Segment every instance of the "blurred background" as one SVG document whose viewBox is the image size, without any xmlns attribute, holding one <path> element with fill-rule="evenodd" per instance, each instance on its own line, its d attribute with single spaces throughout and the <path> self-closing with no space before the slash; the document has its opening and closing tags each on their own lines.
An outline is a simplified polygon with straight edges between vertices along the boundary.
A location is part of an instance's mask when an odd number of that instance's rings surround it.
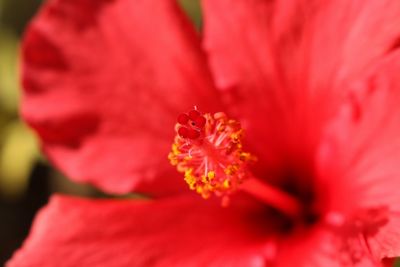
<svg viewBox="0 0 400 267">
<path fill-rule="evenodd" d="M 89 186 L 74 184 L 53 169 L 41 154 L 38 142 L 34 134 L 20 119 L 18 115 L 18 106 L 20 94 L 19 73 L 19 52 L 20 42 L 26 25 L 39 8 L 41 0 L 0 0 L 0 266 L 3 266 L 17 248 L 21 246 L 29 231 L 34 216 L 40 207 L 46 204 L 49 196 L 54 192 L 93 197 L 102 197 L 106 195 Z M 181 0 L 182 5 L 198 27 L 202 23 L 198 1 L 194 0 Z"/>
<path fill-rule="evenodd" d="M 35 137 L 21 122 L 18 117 L 18 101 L 20 91 L 18 81 L 18 57 L 19 41 L 25 25 L 40 4 L 38 0 L 0 0 L 0 267 L 10 257 L 12 253 L 21 243 L 27 234 L 33 217 L 39 207 L 45 203 L 50 192 L 50 186 L 49 181 L 52 171 L 41 158 Z"/>
<path fill-rule="evenodd" d="M 41 0 L 0 0 L 0 266 L 4 265 L 5 261 L 9 259 L 14 251 L 20 246 L 28 233 L 35 214 L 47 201 L 49 196 L 54 192 L 93 197 L 103 197 L 107 195 L 89 186 L 75 184 L 71 182 L 54 169 L 50 165 L 41 154 L 38 142 L 34 134 L 20 119 L 18 115 L 18 106 L 20 94 L 19 73 L 19 52 L 20 42 L 26 25 L 39 8 Z M 179 0 L 182 6 L 191 18 L 199 30 L 201 26 L 201 14 L 198 0 Z M 395 265 L 400 267 L 400 262 Z"/>
</svg>

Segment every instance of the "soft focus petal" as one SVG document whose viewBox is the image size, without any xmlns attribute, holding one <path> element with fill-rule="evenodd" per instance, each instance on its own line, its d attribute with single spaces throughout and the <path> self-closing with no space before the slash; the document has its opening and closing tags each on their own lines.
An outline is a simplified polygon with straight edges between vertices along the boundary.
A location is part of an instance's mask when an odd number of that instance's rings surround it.
<svg viewBox="0 0 400 267">
<path fill-rule="evenodd" d="M 295 169 L 303 162 L 312 162 L 312 158 L 326 121 L 333 114 L 342 91 L 341 83 L 345 80 L 354 78 L 372 62 L 393 48 L 400 34 L 400 3 L 395 0 L 373 1 L 356 0 L 320 1 L 287 0 L 279 1 L 249 0 L 234 1 L 222 0 L 204 0 L 205 28 L 205 40 L 204 45 L 210 55 L 210 61 L 217 85 L 225 95 L 232 112 L 241 117 L 247 124 L 247 138 L 263 161 L 274 167 L 284 164 L 286 169 L 294 168 L 297 173 L 304 171 Z"/>
<path fill-rule="evenodd" d="M 394 258 L 399 257 L 400 247 L 400 230 L 399 232 L 400 224 L 400 212 L 391 212 L 389 215 L 390 217 L 387 223 L 378 230 L 380 231 L 376 235 L 369 237 L 368 242 L 369 246 L 376 257 L 383 258 Z"/>
<path fill-rule="evenodd" d="M 399 191 L 400 181 L 400 82 L 398 74 L 400 73 L 400 51 L 397 51 L 386 58 L 372 69 L 362 80 L 353 84 L 348 103 L 344 105 L 339 115 L 328 129 L 326 143 L 322 147 L 319 157 L 321 184 L 321 191 L 327 198 L 327 204 L 330 209 L 348 216 L 354 216 L 354 212 L 363 209 L 370 212 L 355 215 L 364 223 L 369 224 L 366 235 L 371 241 L 371 250 L 380 257 L 391 257 L 400 255 L 400 235 L 398 230 L 400 226 L 400 196 Z"/>
<path fill-rule="evenodd" d="M 100 266 L 135 266 L 139 267 L 164 266 L 195 266 L 204 267 L 209 266 L 252 267 L 263 266 L 263 257 L 262 248 L 271 224 L 255 205 L 252 209 L 247 204 L 241 208 L 234 207 L 224 208 L 217 204 L 196 198 L 185 197 L 166 199 L 162 201 L 120 200 L 88 200 L 57 196 L 51 199 L 50 204 L 41 211 L 35 221 L 29 237 L 23 246 L 8 263 L 7 267 L 51 267 L 55 266 L 62 267 L 83 266 L 87 267 Z"/>
<path fill-rule="evenodd" d="M 169 175 L 167 179 L 157 179 L 160 174 L 175 173 L 169 165 L 167 157 L 174 134 L 173 129 L 178 114 L 196 105 L 205 110 L 211 110 L 217 101 L 195 31 L 173 0 L 150 1 L 138 0 L 49 0 L 27 29 L 23 45 L 23 71 L 24 95 L 22 105 L 22 115 L 41 137 L 44 149 L 52 161 L 70 177 L 77 181 L 93 183 L 105 190 L 118 193 L 151 188 L 165 193 L 178 189 L 181 182 L 176 175 Z"/>
<path fill-rule="evenodd" d="M 277 252 L 277 260 L 275 267 L 286 267 L 290 266 L 307 267 L 341 267 L 345 266 L 362 267 L 382 267 L 381 262 L 373 259 L 364 249 L 360 242 L 354 242 L 353 247 L 344 247 L 343 239 L 338 235 L 326 227 L 318 226 L 309 231 L 296 234 L 294 234 L 287 240 L 285 240 L 281 243 L 280 248 Z M 358 252 L 360 256 L 356 257 Z"/>
<path fill-rule="evenodd" d="M 283 114 L 289 110 L 290 96 L 288 92 L 281 89 L 278 71 L 275 66 L 272 46 L 268 26 L 272 11 L 272 1 L 261 1 L 247 0 L 243 1 L 205 0 L 203 4 L 204 14 L 204 46 L 208 53 L 216 84 L 221 93 L 230 114 L 240 119 L 246 129 L 246 139 L 258 156 L 263 158 L 260 162 L 276 166 L 276 160 L 280 160 L 278 151 L 282 150 L 282 141 L 280 137 L 284 136 L 286 132 L 282 125 Z"/>
<path fill-rule="evenodd" d="M 302 80 L 309 90 L 323 90 L 327 87 L 332 87 L 331 83 L 338 86 L 343 80 L 355 77 L 373 62 L 392 50 L 399 44 L 400 30 L 398 26 L 400 22 L 400 5 L 398 1 L 394 0 L 371 1 L 357 0 L 352 1 L 342 0 L 327 1 L 317 0 L 308 1 L 304 0 L 282 0 L 277 2 L 274 10 L 275 14 L 272 24 L 273 40 L 279 45 L 278 52 L 279 60 L 286 70 L 288 70 L 294 86 Z M 333 86 L 333 89 L 341 89 Z"/>
</svg>

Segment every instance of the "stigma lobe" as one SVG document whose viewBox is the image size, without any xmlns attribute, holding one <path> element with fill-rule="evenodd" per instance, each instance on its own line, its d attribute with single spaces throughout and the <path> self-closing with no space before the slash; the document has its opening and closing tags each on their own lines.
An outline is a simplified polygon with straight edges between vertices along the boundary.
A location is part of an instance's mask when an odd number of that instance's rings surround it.
<svg viewBox="0 0 400 267">
<path fill-rule="evenodd" d="M 178 116 L 177 121 L 179 125 L 178 128 L 178 134 L 183 138 L 191 139 L 193 140 L 199 138 L 205 125 L 206 121 L 206 119 L 199 111 L 195 110 L 191 110 L 191 111 L 187 113 L 183 113 Z"/>
</svg>

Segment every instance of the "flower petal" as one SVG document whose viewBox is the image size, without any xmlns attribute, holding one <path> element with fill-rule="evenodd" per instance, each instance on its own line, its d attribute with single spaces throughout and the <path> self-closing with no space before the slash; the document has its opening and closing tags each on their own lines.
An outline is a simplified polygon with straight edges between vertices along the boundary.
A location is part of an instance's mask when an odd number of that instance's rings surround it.
<svg viewBox="0 0 400 267">
<path fill-rule="evenodd" d="M 56 195 L 39 214 L 35 221 L 29 237 L 23 246 L 8 263 L 7 267 L 85 266 L 89 267 L 98 266 L 141 266 L 145 267 L 156 266 L 233 266 L 263 266 L 263 255 L 261 249 L 270 224 L 256 206 L 230 207 L 224 208 L 217 204 L 196 198 L 184 197 L 165 199 L 161 201 L 129 200 L 87 200 Z"/>
<path fill-rule="evenodd" d="M 272 10 L 272 1 L 244 1 L 204 0 L 203 4 L 204 14 L 204 46 L 208 53 L 216 84 L 222 95 L 231 116 L 239 118 L 246 129 L 246 139 L 259 158 L 264 157 L 259 162 L 268 163 L 273 166 L 277 165 L 274 161 L 279 155 L 282 145 L 280 137 L 284 136 L 286 132 L 282 125 L 283 114 L 288 110 L 286 106 L 290 103 L 290 96 L 288 92 L 280 89 L 279 76 L 275 65 L 271 41 L 269 37 L 268 23 Z"/>
<path fill-rule="evenodd" d="M 341 83 L 348 79 L 353 79 L 371 63 L 394 47 L 400 35 L 400 5 L 397 0 L 369 1 L 358 0 L 354 1 L 288 0 L 279 1 L 247 0 L 232 1 L 224 0 L 204 0 L 205 28 L 205 38 L 204 45 L 210 55 L 210 61 L 218 88 L 224 93 L 232 113 L 242 118 L 246 125 L 248 139 L 259 156 L 271 166 L 279 166 L 279 163 L 292 165 L 296 162 L 311 162 L 325 124 L 337 107 L 337 103 L 343 90 Z"/>
<path fill-rule="evenodd" d="M 23 71 L 24 95 L 22 105 L 22 115 L 41 137 L 44 149 L 52 161 L 69 176 L 76 181 L 93 183 L 104 190 L 119 193 L 152 188 L 165 193 L 178 190 L 183 183 L 175 175 L 169 175 L 169 179 L 157 179 L 159 174 L 176 173 L 169 165 L 167 157 L 174 134 L 174 125 L 178 114 L 196 105 L 210 111 L 218 101 L 195 31 L 179 9 L 175 1 L 113 0 L 49 0 L 30 25 L 26 33 L 23 45 Z"/>
<path fill-rule="evenodd" d="M 321 148 L 319 163 L 321 182 L 321 192 L 326 196 L 329 209 L 350 216 L 361 209 L 370 209 L 370 212 L 362 214 L 360 218 L 364 224 L 369 223 L 367 236 L 374 245 L 370 245 L 372 250 L 380 257 L 392 257 L 400 255 L 400 238 L 398 230 L 400 226 L 400 195 L 398 189 L 400 185 L 400 81 L 398 74 L 400 70 L 400 51 L 396 51 L 374 66 L 363 79 L 352 85 L 348 102 L 342 107 L 341 112 L 328 129 L 325 143 Z"/>
<path fill-rule="evenodd" d="M 287 78 L 293 78 L 297 75 L 297 79 L 292 81 L 296 84 L 304 74 L 308 75 L 303 80 L 311 90 L 324 90 L 328 87 L 333 87 L 331 83 L 338 85 L 344 80 L 356 77 L 367 67 L 382 56 L 390 52 L 399 45 L 400 31 L 398 26 L 400 22 L 400 4 L 397 0 L 367 1 L 360 0 L 350 1 L 343 0 L 329 1 L 314 0 L 310 1 L 302 0 L 285 0 L 276 2 L 275 15 L 271 24 L 274 40 L 280 46 L 279 55 L 285 59 L 284 66 L 290 69 L 292 76 Z"/>
<path fill-rule="evenodd" d="M 274 266 L 279 267 L 295 266 L 304 267 L 323 267 L 327 266 L 332 267 L 341 267 L 345 266 L 362 267 L 382 267 L 381 262 L 373 259 L 364 248 L 360 242 L 354 242 L 351 247 L 347 246 L 344 246 L 344 241 L 341 236 L 327 228 L 320 225 L 310 231 L 303 233 L 295 234 L 281 244 L 280 249 L 277 253 L 277 258 L 279 259 Z"/>
<path fill-rule="evenodd" d="M 399 257 L 400 246 L 399 242 L 400 238 L 400 233 L 399 229 L 400 225 L 400 213 L 396 212 L 389 213 L 390 218 L 386 225 L 382 226 L 379 230 L 378 234 L 369 237 L 368 242 L 370 249 L 378 258 L 394 258 Z"/>
</svg>

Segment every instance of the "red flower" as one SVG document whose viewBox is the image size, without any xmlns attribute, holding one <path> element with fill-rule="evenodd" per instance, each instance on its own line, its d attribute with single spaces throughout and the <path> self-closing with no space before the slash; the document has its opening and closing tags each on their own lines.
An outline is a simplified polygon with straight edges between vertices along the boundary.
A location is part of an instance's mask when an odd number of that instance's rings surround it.
<svg viewBox="0 0 400 267">
<path fill-rule="evenodd" d="M 75 181 L 91 183 L 111 193 L 142 192 L 155 196 L 154 200 L 88 200 L 56 195 L 40 213 L 25 244 L 8 263 L 8 267 L 25 266 L 316 266 L 381 266 L 381 260 L 400 256 L 400 168 L 400 52 L 398 48 L 400 29 L 400 4 L 394 0 L 277 1 L 249 0 L 204 0 L 204 38 L 202 42 L 173 0 L 49 0 L 30 25 L 23 44 L 23 82 L 25 90 L 22 102 L 22 115 L 40 136 L 44 150 L 53 163 Z M 206 167 L 185 160 L 183 147 L 175 147 L 169 159 L 187 174 L 186 183 L 210 200 L 204 200 L 189 190 L 181 174 L 171 167 L 166 157 L 173 141 L 173 128 L 178 114 L 191 110 L 194 105 L 207 114 L 184 115 L 179 118 L 177 144 L 186 140 L 200 154 L 207 150 L 202 140 L 212 134 L 214 113 L 222 111 L 240 122 L 247 135 L 242 139 L 240 124 L 226 124 L 221 138 L 230 148 L 214 156 L 212 163 L 221 163 L 224 168 Z M 213 193 L 230 198 L 230 204 L 225 208 Z M 254 165 L 247 164 L 251 154 L 259 159 Z M 204 176 L 196 173 L 198 169 L 207 170 Z"/>
</svg>

